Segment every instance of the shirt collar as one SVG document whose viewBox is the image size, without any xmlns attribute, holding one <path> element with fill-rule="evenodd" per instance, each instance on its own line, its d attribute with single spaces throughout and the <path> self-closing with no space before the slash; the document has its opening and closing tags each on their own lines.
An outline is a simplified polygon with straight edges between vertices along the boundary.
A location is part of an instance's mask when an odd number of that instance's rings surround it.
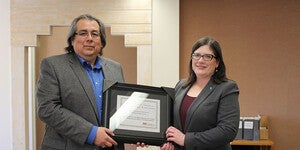
<svg viewBox="0 0 300 150">
<path fill-rule="evenodd" d="M 90 63 L 83 58 L 77 54 L 75 55 L 77 56 L 79 60 L 83 67 L 84 65 L 84 67 L 87 66 L 91 67 Z M 99 57 L 97 57 L 94 65 L 94 69 L 101 69 L 102 67 L 102 65 L 101 65 Z"/>
</svg>

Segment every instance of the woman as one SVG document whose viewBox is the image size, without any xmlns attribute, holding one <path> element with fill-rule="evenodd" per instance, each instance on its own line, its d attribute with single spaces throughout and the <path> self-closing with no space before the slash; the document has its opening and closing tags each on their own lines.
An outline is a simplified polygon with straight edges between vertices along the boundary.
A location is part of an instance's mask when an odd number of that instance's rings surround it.
<svg viewBox="0 0 300 150">
<path fill-rule="evenodd" d="M 192 49 L 191 58 L 189 66 L 189 77 L 178 82 L 175 88 L 174 117 L 174 126 L 169 127 L 166 132 L 167 141 L 170 141 L 161 147 L 162 150 L 173 149 L 200 150 L 230 150 L 231 148 L 230 143 L 236 136 L 238 129 L 240 113 L 238 100 L 239 90 L 237 85 L 234 81 L 227 79 L 225 65 L 222 56 L 221 48 L 218 42 L 212 38 L 208 37 L 205 37 L 198 40 L 194 45 Z"/>
</svg>

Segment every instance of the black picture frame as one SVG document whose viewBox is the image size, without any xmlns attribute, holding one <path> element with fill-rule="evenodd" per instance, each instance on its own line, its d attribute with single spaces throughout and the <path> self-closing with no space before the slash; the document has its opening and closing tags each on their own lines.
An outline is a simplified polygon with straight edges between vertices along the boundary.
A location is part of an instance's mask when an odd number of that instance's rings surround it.
<svg viewBox="0 0 300 150">
<path fill-rule="evenodd" d="M 166 142 L 165 132 L 169 126 L 173 125 L 173 110 L 174 90 L 173 88 L 163 87 L 157 87 L 141 85 L 124 83 L 114 83 L 109 87 L 105 89 L 102 106 L 103 107 L 102 114 L 102 126 L 109 128 L 110 121 L 110 117 L 117 111 L 117 95 L 124 96 L 130 96 L 134 92 L 141 92 L 149 94 L 147 98 L 158 100 L 160 104 L 159 125 L 159 132 L 143 131 L 136 131 L 134 128 L 129 130 L 125 129 L 118 129 L 114 130 L 114 134 L 113 139 L 120 143 L 132 143 L 134 144 L 138 142 L 142 142 L 149 145 L 154 145 L 159 146 Z"/>
</svg>

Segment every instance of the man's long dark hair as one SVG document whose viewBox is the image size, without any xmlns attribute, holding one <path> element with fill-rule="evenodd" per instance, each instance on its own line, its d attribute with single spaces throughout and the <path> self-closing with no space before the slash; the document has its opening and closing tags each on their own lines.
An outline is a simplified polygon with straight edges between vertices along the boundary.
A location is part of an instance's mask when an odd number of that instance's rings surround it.
<svg viewBox="0 0 300 150">
<path fill-rule="evenodd" d="M 68 53 L 73 53 L 74 51 L 74 49 L 72 45 L 72 41 L 74 38 L 76 34 L 77 28 L 77 22 L 80 20 L 85 19 L 98 22 L 99 27 L 100 37 L 102 45 L 100 52 L 99 51 L 100 56 L 103 55 L 103 49 L 106 45 L 106 40 L 105 27 L 103 23 L 100 20 L 93 16 L 88 14 L 84 14 L 79 16 L 72 21 L 69 33 L 67 37 L 67 41 L 68 45 L 65 49 Z"/>
</svg>

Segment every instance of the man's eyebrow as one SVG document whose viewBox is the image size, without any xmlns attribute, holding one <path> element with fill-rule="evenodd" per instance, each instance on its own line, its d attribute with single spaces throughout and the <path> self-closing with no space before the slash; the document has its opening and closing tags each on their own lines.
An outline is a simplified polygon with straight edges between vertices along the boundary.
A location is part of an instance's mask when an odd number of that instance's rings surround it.
<svg viewBox="0 0 300 150">
<path fill-rule="evenodd" d="M 77 31 L 79 32 L 84 32 L 82 31 L 87 32 L 89 31 L 85 29 L 84 29 L 80 30 Z M 99 32 L 100 34 L 100 31 L 98 30 L 93 30 L 90 32 Z"/>
</svg>

